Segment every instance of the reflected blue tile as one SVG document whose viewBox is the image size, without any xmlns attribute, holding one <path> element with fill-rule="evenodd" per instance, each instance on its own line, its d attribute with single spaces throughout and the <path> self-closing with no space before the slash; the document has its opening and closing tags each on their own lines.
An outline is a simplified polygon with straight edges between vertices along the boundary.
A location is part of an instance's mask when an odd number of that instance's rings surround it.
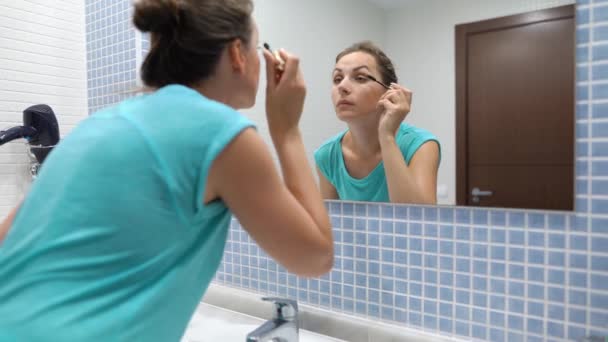
<svg viewBox="0 0 608 342">
<path fill-rule="evenodd" d="M 490 217 L 490 224 L 493 226 L 497 227 L 501 227 L 505 226 L 506 222 L 506 213 L 502 211 L 492 211 Z"/>
<path fill-rule="evenodd" d="M 560 270 L 554 270 L 550 269 L 552 270 L 548 270 L 548 282 L 554 284 L 558 285 L 562 285 L 565 284 L 565 272 Z"/>
<path fill-rule="evenodd" d="M 367 207 L 367 216 L 369 217 L 378 218 L 380 213 L 379 210 L 379 205 L 373 204 L 368 204 Z"/>
<path fill-rule="evenodd" d="M 409 322 L 411 325 L 418 326 L 422 326 L 422 317 L 419 313 L 411 312 L 409 314 Z"/>
<path fill-rule="evenodd" d="M 494 295 L 490 296 L 490 308 L 494 310 L 502 311 L 506 309 L 505 308 L 506 300 L 504 296 L 497 296 Z"/>
<path fill-rule="evenodd" d="M 410 253 L 409 257 L 410 263 L 410 265 L 417 266 L 422 266 L 422 255 L 418 253 Z"/>
<path fill-rule="evenodd" d="M 584 291 L 574 290 L 570 290 L 568 295 L 569 299 L 569 303 L 574 305 L 585 306 L 587 305 L 587 293 Z"/>
<path fill-rule="evenodd" d="M 440 260 L 440 269 L 443 270 L 452 270 L 453 268 L 453 259 L 450 257 L 441 257 Z"/>
<path fill-rule="evenodd" d="M 552 337 L 561 338 L 565 337 L 564 336 L 564 326 L 562 323 L 548 322 L 547 325 L 547 334 Z"/>
<path fill-rule="evenodd" d="M 534 228 L 545 228 L 545 214 L 540 214 L 532 213 L 528 215 L 528 223 L 529 227 Z"/>
<path fill-rule="evenodd" d="M 454 209 L 448 208 L 440 208 L 440 221 L 444 223 L 450 223 L 454 222 Z"/>
<path fill-rule="evenodd" d="M 509 284 L 509 295 L 513 296 L 524 297 L 525 293 L 525 287 L 524 283 L 520 282 L 510 281 Z"/>
<path fill-rule="evenodd" d="M 491 275 L 495 277 L 505 277 L 505 264 L 499 263 L 493 263 L 495 262 L 491 263 Z"/>
<path fill-rule="evenodd" d="M 394 217 L 394 207 L 393 205 L 385 204 L 383 205 L 381 205 L 381 216 L 382 218 L 393 219 Z"/>
<path fill-rule="evenodd" d="M 468 243 L 457 243 L 456 246 L 456 254 L 459 256 L 469 257 L 470 255 L 470 244 Z"/>
<path fill-rule="evenodd" d="M 608 322 L 608 313 L 604 312 L 605 313 L 595 312 L 591 312 L 590 323 L 592 326 L 597 327 L 605 327 L 607 322 Z M 595 335 L 598 336 L 602 336 L 600 335 Z"/>
<path fill-rule="evenodd" d="M 407 292 L 407 287 L 408 283 L 404 281 L 397 280 L 396 282 L 395 280 L 395 289 L 396 293 L 402 294 L 406 294 Z"/>
<path fill-rule="evenodd" d="M 600 256 L 592 256 L 591 259 L 591 269 L 594 271 L 600 271 L 604 272 L 608 271 L 608 257 Z"/>
<path fill-rule="evenodd" d="M 354 221 L 354 219 L 350 217 L 343 217 L 342 222 L 342 227 L 345 229 L 349 229 L 351 230 L 355 228 Z M 352 235 L 352 232 L 351 233 Z"/>
<path fill-rule="evenodd" d="M 608 291 L 608 275 L 592 274 L 591 275 L 591 287 L 593 290 Z"/>
<path fill-rule="evenodd" d="M 513 230 L 509 231 L 509 243 L 513 245 L 523 245 L 525 242 L 525 235 L 523 231 L 522 231 Z"/>
<path fill-rule="evenodd" d="M 408 210 L 406 206 L 400 205 L 395 207 L 394 215 L 397 220 L 406 220 L 408 217 Z"/>
<path fill-rule="evenodd" d="M 586 336 L 586 333 L 585 328 L 581 328 L 576 326 L 568 326 L 568 339 L 572 341 L 577 340 L 581 338 Z"/>
<path fill-rule="evenodd" d="M 413 281 L 417 281 L 421 282 L 422 280 L 422 269 L 415 268 L 411 268 L 409 274 L 409 279 Z"/>
<path fill-rule="evenodd" d="M 440 253 L 443 254 L 454 254 L 454 243 L 450 241 L 440 241 Z"/>
<path fill-rule="evenodd" d="M 530 315 L 540 317 L 544 317 L 544 306 L 542 303 L 532 302 L 528 302 L 528 315 Z"/>
<path fill-rule="evenodd" d="M 456 274 L 455 281 L 455 286 L 459 288 L 463 288 L 467 289 L 470 288 L 470 280 L 471 282 L 470 276 L 460 274 Z"/>
<path fill-rule="evenodd" d="M 414 311 L 421 312 L 422 310 L 422 301 L 419 299 L 410 297 L 409 300 L 409 310 Z"/>
<path fill-rule="evenodd" d="M 375 234 L 371 233 L 367 235 L 367 245 L 375 247 L 379 247 L 380 245 L 380 236 L 379 234 Z M 359 237 L 358 240 L 357 244 L 365 244 L 364 242 L 360 241 Z M 356 234 L 359 235 L 360 235 L 360 233 Z"/>
<path fill-rule="evenodd" d="M 361 217 L 366 217 L 367 215 L 367 205 L 362 203 L 356 203 L 355 206 L 355 212 L 356 216 Z"/>
<path fill-rule="evenodd" d="M 372 317 L 379 318 L 380 318 L 379 306 L 375 304 L 368 304 L 368 315 Z"/>
<path fill-rule="evenodd" d="M 587 237 L 585 236 L 580 236 L 572 235 L 574 236 L 570 236 L 570 249 L 587 251 Z"/>
<path fill-rule="evenodd" d="M 409 286 L 409 293 L 414 296 L 422 296 L 422 285 L 418 283 L 410 283 Z"/>
<path fill-rule="evenodd" d="M 587 256 L 582 254 L 571 254 L 570 257 L 570 262 L 569 266 L 573 268 L 587 268 Z"/>
<path fill-rule="evenodd" d="M 487 307 L 487 295 L 483 294 L 477 293 L 473 295 L 473 304 L 474 306 L 483 307 Z"/>
<path fill-rule="evenodd" d="M 524 280 L 525 278 L 525 271 L 524 266 L 511 264 L 513 265 L 509 265 L 509 278 L 512 279 L 519 279 Z"/>
<path fill-rule="evenodd" d="M 428 253 L 437 253 L 438 251 L 438 241 L 436 240 L 425 240 L 424 247 L 424 251 Z"/>
<path fill-rule="evenodd" d="M 544 324 L 542 320 L 535 319 L 530 317 L 527 321 L 527 331 L 536 334 L 542 335 L 544 331 Z"/>
<path fill-rule="evenodd" d="M 446 286 L 452 286 L 453 284 L 453 274 L 451 273 L 445 272 L 441 272 L 440 275 L 440 284 Z"/>
<path fill-rule="evenodd" d="M 457 334 L 463 336 L 469 336 L 469 325 L 465 323 L 458 321 L 456 321 L 455 326 L 456 335 Z"/>
<path fill-rule="evenodd" d="M 423 217 L 423 213 L 422 208 L 418 207 L 410 207 L 409 210 L 409 219 L 412 220 L 417 221 L 421 221 Z"/>
<path fill-rule="evenodd" d="M 544 282 L 545 280 L 545 269 L 540 267 L 528 267 L 528 280 L 531 281 Z"/>
<path fill-rule="evenodd" d="M 505 247 L 493 246 L 491 249 L 491 255 L 492 259 L 497 260 L 506 260 L 506 251 Z"/>
<path fill-rule="evenodd" d="M 456 213 L 455 217 L 456 223 L 461 223 L 469 224 L 471 220 L 471 211 L 467 209 L 456 209 Z"/>
<path fill-rule="evenodd" d="M 552 266 L 563 267 L 565 266 L 565 253 L 563 252 L 548 252 L 548 264 Z"/>
<path fill-rule="evenodd" d="M 562 321 L 564 321 L 565 317 L 565 313 L 563 303 L 561 304 L 554 305 L 549 303 L 547 313 L 548 311 L 548 317 L 553 320 Z"/>
<path fill-rule="evenodd" d="M 439 322 L 439 330 L 445 333 L 450 333 L 452 332 L 453 324 L 451 320 L 447 319 L 440 319 Z"/>
<path fill-rule="evenodd" d="M 404 222 L 396 221 L 398 222 L 394 222 L 394 226 L 395 234 L 400 235 L 406 235 L 407 233 L 407 224 L 408 223 Z"/>
<path fill-rule="evenodd" d="M 424 303 L 424 311 L 426 314 L 433 315 L 437 315 L 437 304 L 435 301 L 425 300 Z"/>
<path fill-rule="evenodd" d="M 440 288 L 440 299 L 444 301 L 449 301 L 449 302 L 453 301 L 453 293 L 452 289 L 448 288 L 442 288 L 444 287 Z"/>
<path fill-rule="evenodd" d="M 454 227 L 452 226 L 441 225 L 440 228 L 440 237 L 443 239 L 453 239 L 454 235 Z"/>
<path fill-rule="evenodd" d="M 407 248 L 407 239 L 408 238 L 396 236 L 398 237 L 395 237 L 395 248 L 399 250 L 406 250 Z"/>
<path fill-rule="evenodd" d="M 589 35 L 590 37 L 589 29 L 587 28 L 578 28 L 576 31 L 576 40 L 577 44 L 585 44 L 589 42 Z"/>
<path fill-rule="evenodd" d="M 568 315 L 569 321 L 573 323 L 586 324 L 586 314 L 585 310 L 570 308 L 568 311 Z"/>
<path fill-rule="evenodd" d="M 456 229 L 456 239 L 459 240 L 465 240 L 467 241 L 471 239 L 470 232 L 470 228 L 466 226 L 457 226 Z"/>
<path fill-rule="evenodd" d="M 492 242 L 497 243 L 506 243 L 506 231 L 502 229 L 492 229 L 491 234 L 491 238 Z"/>
<path fill-rule="evenodd" d="M 482 339 L 480 340 L 485 340 L 487 335 L 487 330 L 485 327 L 477 325 L 473 325 L 472 328 L 472 336 L 475 338 Z"/>
<path fill-rule="evenodd" d="M 452 317 L 453 313 L 453 305 L 450 303 L 439 303 L 439 315 L 445 317 Z"/>
<path fill-rule="evenodd" d="M 422 224 L 414 222 L 412 223 L 410 223 L 409 228 L 410 235 L 415 236 L 422 236 Z"/>
<path fill-rule="evenodd" d="M 487 225 L 489 221 L 488 217 L 488 211 L 484 209 L 476 209 L 478 210 L 473 210 L 473 223 L 479 225 Z"/>
<path fill-rule="evenodd" d="M 488 258 L 488 245 L 486 244 L 475 244 L 473 247 L 473 257 L 478 258 L 484 259 Z"/>
<path fill-rule="evenodd" d="M 532 264 L 544 264 L 545 260 L 544 255 L 544 251 L 542 250 L 528 250 L 528 262 Z"/>
<path fill-rule="evenodd" d="M 510 227 L 519 228 L 523 228 L 525 223 L 525 214 L 520 212 L 511 212 L 508 214 L 509 220 L 509 225 Z"/>
<path fill-rule="evenodd" d="M 487 242 L 488 240 L 488 229 L 483 227 L 481 228 L 474 228 L 473 231 L 473 240 L 477 242 Z"/>
<path fill-rule="evenodd" d="M 571 271 L 569 274 L 569 285 L 573 287 L 581 287 L 586 288 L 587 286 L 587 273 L 581 272 Z"/>
<path fill-rule="evenodd" d="M 459 272 L 466 273 L 470 273 L 470 259 L 458 258 L 456 260 L 456 271 Z"/>
<path fill-rule="evenodd" d="M 591 293 L 590 301 L 591 307 L 595 308 L 596 309 L 606 310 L 607 307 L 608 309 L 608 293 Z"/>
<path fill-rule="evenodd" d="M 456 302 L 462 304 L 469 304 L 470 302 L 470 294 L 468 290 L 456 290 Z M 462 316 L 458 315 L 456 315 L 460 317 Z"/>
<path fill-rule="evenodd" d="M 433 221 L 437 221 L 438 216 L 438 212 L 437 208 L 424 208 L 424 220 L 428 222 Z"/>
<path fill-rule="evenodd" d="M 504 331 L 500 329 L 496 329 L 492 328 L 491 330 L 490 328 L 490 341 L 493 342 L 504 342 L 505 340 L 505 333 Z"/>
<path fill-rule="evenodd" d="M 428 269 L 424 271 L 424 282 L 428 284 L 437 284 L 437 271 L 433 270 L 428 270 Z"/>
<path fill-rule="evenodd" d="M 562 249 L 566 247 L 565 240 L 565 235 L 561 234 L 549 234 L 548 241 L 548 247 L 553 248 L 558 248 Z"/>
<path fill-rule="evenodd" d="M 608 251 L 608 238 L 604 237 L 595 237 L 591 238 L 591 248 L 592 252 L 604 252 Z"/>
<path fill-rule="evenodd" d="M 545 235 L 544 233 L 534 232 L 528 232 L 528 246 L 544 247 L 545 239 Z"/>
<path fill-rule="evenodd" d="M 521 316 L 509 315 L 508 318 L 508 328 L 512 330 L 521 331 L 523 331 L 524 326 L 524 322 L 522 317 Z"/>
<path fill-rule="evenodd" d="M 395 252 L 395 263 L 399 265 L 403 265 L 407 264 L 407 253 L 405 252 L 397 251 L 399 252 Z"/>
<path fill-rule="evenodd" d="M 468 321 L 470 316 L 470 308 L 466 307 L 467 306 L 456 305 L 455 308 L 455 317 L 456 317 L 461 320 L 465 320 Z"/>
</svg>

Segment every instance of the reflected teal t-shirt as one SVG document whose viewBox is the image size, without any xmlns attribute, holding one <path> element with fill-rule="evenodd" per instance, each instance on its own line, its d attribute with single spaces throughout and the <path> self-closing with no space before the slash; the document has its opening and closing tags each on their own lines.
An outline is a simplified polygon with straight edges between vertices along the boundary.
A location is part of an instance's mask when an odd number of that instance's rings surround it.
<svg viewBox="0 0 608 342">
<path fill-rule="evenodd" d="M 88 117 L 69 134 L 47 158 L 0 249 L 0 341 L 179 341 L 193 312 L 219 266 L 226 240 L 231 213 L 221 200 L 204 206 L 203 200 L 209 168 L 216 157 L 239 133 L 254 124 L 231 108 L 211 100 L 184 86 L 170 85 L 150 94 L 133 98 Z"/>
<path fill-rule="evenodd" d="M 360 179 L 352 177 L 349 173 L 344 162 L 342 150 L 342 139 L 347 131 L 345 131 L 328 140 L 316 150 L 314 155 L 317 166 L 321 172 L 326 178 L 335 188 L 338 194 L 339 199 L 343 200 L 377 202 L 390 202 L 384 167 L 382 160 L 366 177 Z M 430 141 L 434 141 L 440 146 L 438 139 L 428 131 L 403 123 L 399 127 L 396 136 L 396 142 L 403 154 L 405 161 L 409 164 L 417 150 L 425 143 Z"/>
</svg>

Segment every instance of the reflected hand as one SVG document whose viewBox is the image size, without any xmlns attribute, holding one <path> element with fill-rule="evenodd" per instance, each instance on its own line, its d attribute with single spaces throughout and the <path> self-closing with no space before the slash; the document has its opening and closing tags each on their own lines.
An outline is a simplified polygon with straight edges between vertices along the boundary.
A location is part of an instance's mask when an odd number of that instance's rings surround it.
<svg viewBox="0 0 608 342">
<path fill-rule="evenodd" d="M 379 124 L 379 137 L 394 137 L 400 125 L 410 111 L 412 99 L 412 91 L 393 82 L 390 87 L 380 99 L 377 106 L 381 113 Z"/>
</svg>

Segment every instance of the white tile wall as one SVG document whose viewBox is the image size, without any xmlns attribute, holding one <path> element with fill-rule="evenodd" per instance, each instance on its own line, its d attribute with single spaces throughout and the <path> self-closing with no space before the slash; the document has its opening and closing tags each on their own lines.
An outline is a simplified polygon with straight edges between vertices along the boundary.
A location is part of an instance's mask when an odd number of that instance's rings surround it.
<svg viewBox="0 0 608 342">
<path fill-rule="evenodd" d="M 81 119 L 87 116 L 86 56 L 84 1 L 78 0 L 0 0 L 0 130 L 22 124 L 22 111 L 30 105 L 45 103 L 51 106 L 57 115 L 62 136 L 66 135 Z M 4 217 L 22 195 L 23 173 L 27 170 L 26 165 L 25 149 L 22 140 L 0 146 L 0 217 Z"/>
</svg>

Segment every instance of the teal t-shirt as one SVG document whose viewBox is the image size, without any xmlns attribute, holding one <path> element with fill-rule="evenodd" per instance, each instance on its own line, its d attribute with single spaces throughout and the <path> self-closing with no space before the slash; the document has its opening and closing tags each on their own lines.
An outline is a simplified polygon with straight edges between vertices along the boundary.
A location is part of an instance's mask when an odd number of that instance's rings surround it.
<svg viewBox="0 0 608 342">
<path fill-rule="evenodd" d="M 48 157 L 15 219 L 14 224 L 0 247 L 0 341 L 179 341 L 198 303 L 216 272 L 223 255 L 231 214 L 223 202 L 219 200 L 204 206 L 203 199 L 210 166 L 219 153 L 244 129 L 253 126 L 252 122 L 227 106 L 208 99 L 192 89 L 171 84 L 151 94 L 133 98 L 88 117 L 69 134 Z"/>
<path fill-rule="evenodd" d="M 344 161 L 341 142 L 347 131 L 345 131 L 328 140 L 316 150 L 314 154 L 317 166 L 321 172 L 326 178 L 335 188 L 341 200 L 376 202 L 389 202 L 390 200 L 385 174 L 384 165 L 382 161 L 365 177 L 360 179 L 352 177 L 348 172 Z M 439 146 L 439 141 L 434 135 L 427 131 L 402 122 L 396 134 L 396 142 L 403 154 L 405 161 L 409 164 L 417 150 L 425 143 L 429 141 L 435 141 Z"/>
</svg>

